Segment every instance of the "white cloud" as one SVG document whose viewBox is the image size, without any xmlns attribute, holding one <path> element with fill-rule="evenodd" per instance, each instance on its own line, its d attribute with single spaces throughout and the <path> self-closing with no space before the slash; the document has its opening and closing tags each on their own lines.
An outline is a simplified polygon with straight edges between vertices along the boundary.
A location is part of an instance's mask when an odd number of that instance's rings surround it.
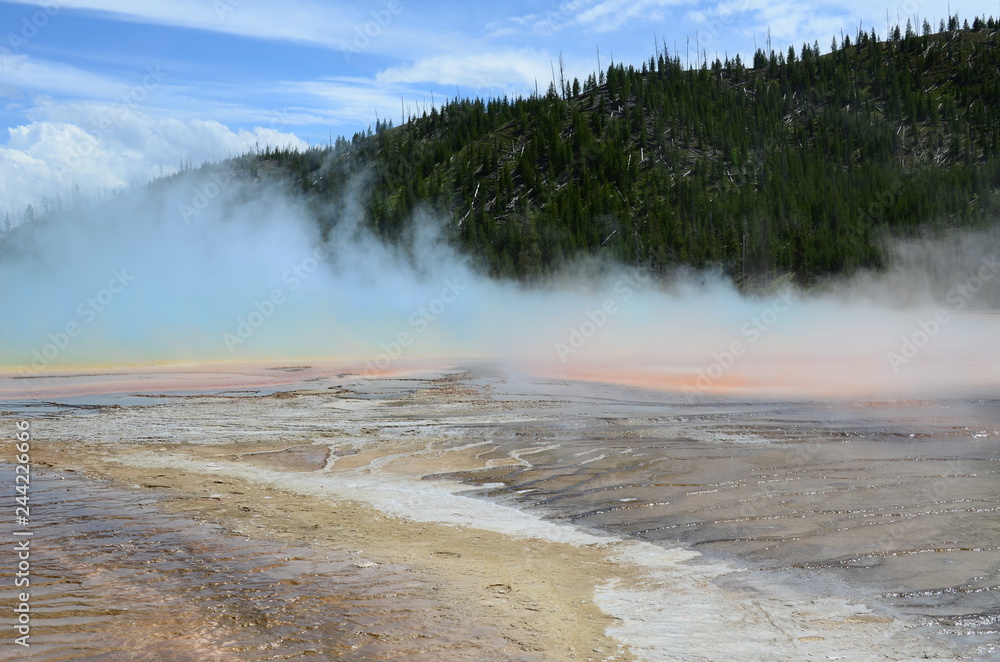
<svg viewBox="0 0 1000 662">
<path fill-rule="evenodd" d="M 636 19 L 640 19 L 645 23 L 653 23 L 663 21 L 665 17 L 664 8 L 681 4 L 681 0 L 602 0 L 596 3 L 588 2 L 578 2 L 568 3 L 567 11 L 575 13 L 575 22 L 598 32 L 608 32 L 618 30 L 628 23 Z"/>
<path fill-rule="evenodd" d="M 335 48 L 350 44 L 359 28 L 364 30 L 366 24 L 375 21 L 381 30 L 387 30 L 407 6 L 397 0 L 391 5 L 399 11 L 389 11 L 389 0 L 366 9 L 357 3 L 298 0 L 277 3 L 240 0 L 144 0 L 138 3 L 114 0 L 10 0 L 18 4 L 57 8 L 99 12 L 109 14 L 120 20 L 197 29 L 263 39 L 310 43 Z M 372 48 L 392 48 L 394 40 L 373 40 Z"/>
<path fill-rule="evenodd" d="M 175 172 L 182 162 L 195 165 L 224 158 L 268 145 L 306 149 L 308 145 L 293 134 L 262 127 L 235 132 L 217 121 L 164 119 L 116 105 L 88 103 L 50 104 L 37 109 L 48 118 L 9 129 L 8 143 L 0 147 L 0 197 L 6 206 L 0 213 L 19 214 L 27 204 L 37 205 L 45 197 L 73 195 L 76 190 L 85 198 L 124 187 L 144 184 L 156 176 Z"/>
<path fill-rule="evenodd" d="M 328 110 L 324 111 L 324 121 L 335 126 L 374 124 L 377 114 L 382 120 L 391 117 L 398 118 L 401 94 L 407 103 L 414 103 L 414 90 L 390 84 L 377 84 L 367 78 L 342 76 L 302 81 L 287 81 L 279 84 L 275 91 L 276 95 L 287 97 L 311 97 L 317 100 L 316 106 L 325 106 Z"/>
<path fill-rule="evenodd" d="M 728 42 L 739 43 L 741 36 L 756 35 L 761 48 L 760 38 L 770 32 L 775 50 L 783 50 L 790 44 L 799 45 L 817 40 L 823 52 L 828 50 L 831 38 L 836 35 L 839 43 L 841 31 L 853 39 L 859 26 L 867 32 L 874 28 L 879 35 L 885 36 L 888 21 L 890 28 L 896 25 L 897 18 L 902 28 L 909 19 L 917 30 L 925 18 L 937 30 L 939 20 L 948 17 L 949 5 L 948 0 L 896 0 L 882 4 L 861 0 L 842 0 L 836 3 L 822 2 L 801 3 L 790 0 L 724 0 L 698 9 L 709 16 L 739 16 L 726 22 L 733 30 L 715 41 L 721 47 Z M 998 5 L 982 0 L 971 0 L 960 7 L 955 3 L 950 3 L 950 11 L 970 20 L 977 15 L 996 15 Z M 692 12 L 695 28 L 702 24 Z"/>
<path fill-rule="evenodd" d="M 0 81 L 6 86 L 9 95 L 11 90 L 30 90 L 64 94 L 84 95 L 90 97 L 110 97 L 122 87 L 112 79 L 64 64 L 49 62 L 29 57 L 25 55 L 0 52 Z"/>
<path fill-rule="evenodd" d="M 453 55 L 438 55 L 422 59 L 411 64 L 388 68 L 376 75 L 376 80 L 386 83 L 430 83 L 467 86 L 488 95 L 491 89 L 508 89 L 520 84 L 522 90 L 527 86 L 532 86 L 537 79 L 540 83 L 551 79 L 551 64 L 554 58 L 547 54 L 533 49 L 525 49 L 490 52 L 464 53 Z"/>
<path fill-rule="evenodd" d="M 489 25 L 493 30 L 491 36 L 502 36 L 526 29 L 536 34 L 550 35 L 565 29 L 580 28 L 594 32 L 613 32 L 621 29 L 628 24 L 641 22 L 648 25 L 663 21 L 666 17 L 665 8 L 686 4 L 685 0 L 575 0 L 564 2 L 554 9 L 509 18 Z M 503 27 L 504 22 L 511 27 Z"/>
<path fill-rule="evenodd" d="M 896 0 L 882 5 L 860 0 L 796 2 L 792 0 L 575 0 L 568 0 L 543 11 L 497 18 L 488 24 L 489 37 L 501 42 L 532 37 L 558 37 L 561 43 L 548 46 L 574 52 L 568 42 L 588 33 L 599 33 L 601 53 L 627 53 L 634 58 L 636 39 L 643 44 L 655 33 L 663 40 L 684 44 L 690 37 L 692 56 L 697 38 L 710 57 L 714 50 L 731 55 L 737 52 L 752 53 L 754 37 L 760 47 L 769 32 L 776 50 L 817 40 L 825 52 L 833 35 L 854 35 L 859 25 L 868 32 L 874 27 L 881 36 L 886 32 L 886 16 L 892 25 L 912 20 L 915 28 L 926 18 L 936 30 L 939 19 L 948 17 L 948 0 Z M 971 20 L 974 15 L 997 15 L 997 5 L 983 0 L 971 0 L 960 7 L 951 2 L 951 11 Z"/>
</svg>

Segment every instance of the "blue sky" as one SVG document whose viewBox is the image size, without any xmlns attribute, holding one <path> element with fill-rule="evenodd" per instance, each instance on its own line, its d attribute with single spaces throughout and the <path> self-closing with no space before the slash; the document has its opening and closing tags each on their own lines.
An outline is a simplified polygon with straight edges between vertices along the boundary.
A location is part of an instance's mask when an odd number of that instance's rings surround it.
<svg viewBox="0 0 1000 662">
<path fill-rule="evenodd" d="M 398 122 L 402 113 L 416 112 L 454 96 L 516 95 L 547 88 L 561 53 L 569 76 L 584 77 L 596 69 L 598 47 L 604 68 L 613 60 L 639 64 L 653 54 L 656 41 L 694 61 L 698 43 L 709 60 L 739 53 L 746 58 L 770 36 L 775 49 L 817 40 L 825 53 L 834 34 L 855 32 L 859 23 L 884 34 L 887 19 L 928 18 L 934 26 L 947 15 L 947 0 L 899 0 L 895 4 L 850 0 L 833 4 L 811 0 L 582 0 L 558 1 L 522 0 L 500 4 L 447 1 L 378 0 L 349 2 L 309 0 L 144 0 L 0 1 L 0 119 L 9 130 L 0 139 L 0 226 L 7 210 L 17 215 L 26 204 L 77 191 L 82 197 L 142 183 L 185 162 L 196 164 L 266 144 L 305 147 L 362 130 L 380 116 Z M 953 1 L 950 9 L 964 17 L 998 12 L 995 3 Z"/>
</svg>

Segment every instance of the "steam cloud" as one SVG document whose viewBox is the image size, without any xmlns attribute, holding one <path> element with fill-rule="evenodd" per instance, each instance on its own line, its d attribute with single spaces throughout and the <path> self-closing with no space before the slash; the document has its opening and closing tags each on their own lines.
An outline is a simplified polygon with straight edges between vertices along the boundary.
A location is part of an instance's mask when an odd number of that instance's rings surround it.
<svg viewBox="0 0 1000 662">
<path fill-rule="evenodd" d="M 785 284 L 765 296 L 743 297 L 721 277 L 707 273 L 679 275 L 667 280 L 593 261 L 543 286 L 531 288 L 487 279 L 437 237 L 440 220 L 417 217 L 411 237 L 400 248 L 382 243 L 363 230 L 361 210 L 350 195 L 335 211 L 340 220 L 325 238 L 301 200 L 273 189 L 199 171 L 186 174 L 103 205 L 44 219 L 17 230 L 0 244 L 0 297 L 6 313 L 0 325 L 0 366 L 28 376 L 81 365 L 189 361 L 332 358 L 353 361 L 369 374 L 418 358 L 492 359 L 545 374 L 624 381 L 682 390 L 690 396 L 748 388 L 798 393 L 882 392 L 912 394 L 965 391 L 988 392 L 997 384 L 1000 269 L 997 232 L 916 239 L 894 245 L 894 267 L 885 274 L 865 274 L 806 293 Z"/>
</svg>

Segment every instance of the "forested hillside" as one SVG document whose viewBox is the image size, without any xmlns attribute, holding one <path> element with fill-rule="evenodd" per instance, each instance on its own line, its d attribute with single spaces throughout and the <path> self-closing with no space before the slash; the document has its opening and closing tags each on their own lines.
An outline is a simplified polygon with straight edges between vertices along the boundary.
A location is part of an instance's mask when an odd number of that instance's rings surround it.
<svg viewBox="0 0 1000 662">
<path fill-rule="evenodd" d="M 1000 206 L 1000 25 L 993 18 L 961 24 L 955 16 L 946 25 L 897 28 L 887 41 L 865 31 L 833 42 L 823 54 L 817 43 L 768 52 L 758 51 L 751 62 L 716 60 L 688 70 L 666 47 L 638 65 L 616 63 L 584 80 L 554 80 L 547 91 L 518 99 L 458 99 L 394 127 L 388 122 L 329 147 L 302 153 L 265 149 L 222 165 L 250 176 L 284 179 L 312 200 L 321 223 L 333 223 L 335 212 L 325 202 L 341 198 L 347 185 L 363 174 L 362 198 L 371 227 L 389 240 L 397 239 L 417 208 L 425 205 L 449 219 L 450 238 L 494 276 L 534 280 L 581 252 L 606 254 L 626 263 L 662 270 L 676 264 L 719 265 L 738 282 L 750 285 L 785 273 L 805 282 L 824 275 L 883 265 L 882 239 L 929 226 L 962 227 L 995 220 Z"/>
</svg>

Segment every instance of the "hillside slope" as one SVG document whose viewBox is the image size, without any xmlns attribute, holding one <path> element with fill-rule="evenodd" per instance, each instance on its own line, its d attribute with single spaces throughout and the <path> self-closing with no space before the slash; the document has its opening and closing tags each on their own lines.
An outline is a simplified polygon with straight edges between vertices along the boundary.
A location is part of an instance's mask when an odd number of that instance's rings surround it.
<svg viewBox="0 0 1000 662">
<path fill-rule="evenodd" d="M 457 99 L 394 128 L 388 121 L 331 147 L 301 153 L 268 149 L 219 165 L 252 178 L 282 179 L 311 200 L 321 224 L 335 223 L 337 201 L 363 176 L 361 199 L 370 224 L 387 240 L 399 239 L 416 211 L 425 206 L 448 220 L 449 238 L 493 276 L 530 280 L 545 275 L 580 253 L 600 254 L 657 271 L 679 264 L 717 265 L 746 286 L 789 273 L 801 281 L 883 265 L 882 239 L 932 226 L 946 228 L 970 226 L 995 219 L 1000 205 L 1000 24 L 989 18 L 959 29 L 957 16 L 935 34 L 925 23 L 920 37 L 909 28 L 881 41 L 874 32 L 845 38 L 822 56 L 818 44 L 769 53 L 758 51 L 752 63 L 726 59 L 689 70 L 664 49 L 637 67 L 615 64 L 583 81 L 554 82 L 546 93 L 518 99 Z"/>
</svg>

